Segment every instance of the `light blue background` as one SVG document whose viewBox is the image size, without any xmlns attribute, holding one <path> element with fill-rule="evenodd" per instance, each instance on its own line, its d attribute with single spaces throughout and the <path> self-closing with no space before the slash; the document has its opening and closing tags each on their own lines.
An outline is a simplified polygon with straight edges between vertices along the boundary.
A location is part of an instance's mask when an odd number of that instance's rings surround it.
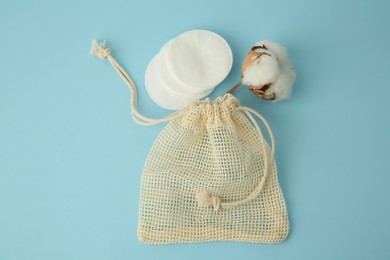
<svg viewBox="0 0 390 260">
<path fill-rule="evenodd" d="M 390 61 L 390 1 L 178 1 L 26 1 L 4 1 L 0 3 L 0 260 L 141 259 L 363 259 L 390 260 L 390 136 Z M 181 32 L 198 28 L 212 30 L 222 35 L 230 43 L 235 59 L 231 74 L 211 96 L 222 95 L 238 80 L 241 62 L 248 49 L 258 40 L 271 39 L 280 42 L 288 48 L 298 76 L 291 100 L 275 104 L 263 102 L 243 87 L 236 92 L 243 105 L 255 108 L 267 118 L 273 129 L 277 143 L 276 157 L 279 169 L 279 177 L 288 207 L 292 231 L 284 244 L 268 245 L 225 242 L 161 246 L 143 245 L 136 237 L 140 176 L 144 161 L 153 142 L 165 125 L 143 127 L 134 123 L 129 114 L 129 91 L 108 63 L 88 55 L 91 39 L 107 40 L 114 54 L 138 84 L 141 112 L 152 117 L 160 117 L 169 113 L 153 103 L 146 93 L 143 81 L 146 65 L 164 43 Z"/>
</svg>

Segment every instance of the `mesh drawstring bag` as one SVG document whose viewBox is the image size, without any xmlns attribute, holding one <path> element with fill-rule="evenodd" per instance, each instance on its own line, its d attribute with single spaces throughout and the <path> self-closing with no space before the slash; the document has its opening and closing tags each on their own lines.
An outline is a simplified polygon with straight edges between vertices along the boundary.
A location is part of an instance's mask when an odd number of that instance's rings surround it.
<svg viewBox="0 0 390 260">
<path fill-rule="evenodd" d="M 139 212 L 138 235 L 139 240 L 145 243 L 156 244 L 185 243 L 224 240 L 260 243 L 280 243 L 287 237 L 289 229 L 287 210 L 277 176 L 276 166 L 274 160 L 274 139 L 270 128 L 265 119 L 253 109 L 241 106 L 238 99 L 229 93 L 212 101 L 206 99 L 189 104 L 182 109 L 164 118 L 156 120 L 143 116 L 136 110 L 137 96 L 135 85 L 127 73 L 111 55 L 110 49 L 94 41 L 91 53 L 102 59 L 107 59 L 125 82 L 131 91 L 132 118 L 141 125 L 151 125 L 170 121 L 157 138 L 147 158 L 142 175 Z M 265 140 L 254 116 L 260 119 L 268 131 L 271 142 L 270 148 Z"/>
</svg>

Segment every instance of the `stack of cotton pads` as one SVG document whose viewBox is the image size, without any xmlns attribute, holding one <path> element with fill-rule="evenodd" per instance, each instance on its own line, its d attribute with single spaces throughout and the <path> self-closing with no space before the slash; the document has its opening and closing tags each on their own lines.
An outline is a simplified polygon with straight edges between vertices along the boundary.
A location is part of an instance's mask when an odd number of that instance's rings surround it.
<svg viewBox="0 0 390 260">
<path fill-rule="evenodd" d="M 171 40 L 163 46 L 158 54 L 152 59 L 147 68 L 145 76 L 146 87 L 149 95 L 158 105 L 167 109 L 175 110 L 180 109 L 189 103 L 203 98 L 209 95 L 217 85 L 223 81 L 231 70 L 233 59 L 231 49 L 225 40 L 217 34 L 206 30 L 193 30 L 184 33 Z"/>
</svg>

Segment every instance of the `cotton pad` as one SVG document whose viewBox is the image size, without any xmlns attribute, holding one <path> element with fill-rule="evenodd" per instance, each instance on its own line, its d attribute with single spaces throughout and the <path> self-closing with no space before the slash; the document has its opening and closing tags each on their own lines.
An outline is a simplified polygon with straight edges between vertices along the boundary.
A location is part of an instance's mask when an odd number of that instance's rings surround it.
<svg viewBox="0 0 390 260">
<path fill-rule="evenodd" d="M 163 47 L 159 54 L 156 56 L 154 61 L 156 70 L 156 75 L 151 74 L 150 77 L 157 76 L 161 79 L 161 84 L 166 91 L 172 95 L 177 96 L 183 98 L 187 100 L 193 101 L 204 98 L 210 94 L 215 88 L 204 90 L 197 88 L 195 88 L 178 80 L 176 76 L 169 70 L 167 63 L 167 57 L 166 53 Z"/>
<path fill-rule="evenodd" d="M 152 100 L 160 106 L 167 109 L 175 110 L 183 108 L 187 104 L 192 101 L 191 100 L 176 96 L 165 89 L 167 89 L 160 77 L 160 75 L 156 72 L 156 68 L 155 63 L 157 56 L 152 59 L 152 60 L 147 67 L 145 75 L 145 83 L 147 91 Z"/>
<path fill-rule="evenodd" d="M 232 66 L 232 52 L 226 41 L 216 33 L 204 30 L 191 30 L 180 35 L 166 45 L 168 67 L 172 73 L 180 81 L 184 83 L 203 90 L 207 90 L 216 87 L 219 83 L 223 81 L 230 71 Z"/>
<path fill-rule="evenodd" d="M 149 64 L 145 76 L 145 81 L 147 90 L 152 99 L 159 105 L 165 108 L 174 110 L 183 108 L 187 104 L 203 98 L 209 95 L 219 83 L 223 81 L 229 72 L 232 66 L 232 53 L 230 47 L 222 37 L 212 32 L 203 30 L 192 30 L 184 33 L 166 43 L 152 60 Z"/>
</svg>

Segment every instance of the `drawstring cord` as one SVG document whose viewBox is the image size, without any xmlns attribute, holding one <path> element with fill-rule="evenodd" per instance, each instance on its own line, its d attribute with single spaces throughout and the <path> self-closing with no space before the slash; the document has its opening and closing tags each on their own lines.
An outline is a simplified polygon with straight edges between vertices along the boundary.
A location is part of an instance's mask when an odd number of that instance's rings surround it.
<svg viewBox="0 0 390 260">
<path fill-rule="evenodd" d="M 111 50 L 105 47 L 105 42 L 98 43 L 95 39 L 92 42 L 91 54 L 96 56 L 101 59 L 108 60 L 113 67 L 126 84 L 131 92 L 131 108 L 132 112 L 131 113 L 133 118 L 135 122 L 141 125 L 148 126 L 170 121 L 178 116 L 180 111 L 177 111 L 166 117 L 159 119 L 154 119 L 146 117 L 139 113 L 136 108 L 137 104 L 137 91 L 134 82 L 125 70 L 114 58 L 111 54 Z"/>
<path fill-rule="evenodd" d="M 249 202 L 258 197 L 262 191 L 270 171 L 270 167 L 273 161 L 275 143 L 273 134 L 269 125 L 263 116 L 256 111 L 248 107 L 239 106 L 238 109 L 246 114 L 255 128 L 260 138 L 261 147 L 264 155 L 264 174 L 256 189 L 244 199 L 232 202 L 222 202 L 220 198 L 216 195 L 214 195 L 208 191 L 202 191 L 196 195 L 199 205 L 205 207 L 212 206 L 217 213 L 221 209 L 229 209 Z M 131 114 L 135 122 L 141 125 L 148 126 L 170 121 L 179 116 L 179 110 L 161 119 L 154 119 L 143 116 L 136 110 L 137 100 L 137 91 L 134 82 L 125 70 L 114 58 L 111 54 L 110 49 L 105 47 L 105 42 L 98 43 L 95 39 L 92 42 L 91 54 L 96 56 L 104 60 L 108 60 L 113 67 L 126 84 L 131 92 Z M 267 129 L 271 140 L 271 151 L 269 156 L 267 156 L 267 146 L 260 128 L 253 115 L 257 116 L 263 123 Z"/>
</svg>

